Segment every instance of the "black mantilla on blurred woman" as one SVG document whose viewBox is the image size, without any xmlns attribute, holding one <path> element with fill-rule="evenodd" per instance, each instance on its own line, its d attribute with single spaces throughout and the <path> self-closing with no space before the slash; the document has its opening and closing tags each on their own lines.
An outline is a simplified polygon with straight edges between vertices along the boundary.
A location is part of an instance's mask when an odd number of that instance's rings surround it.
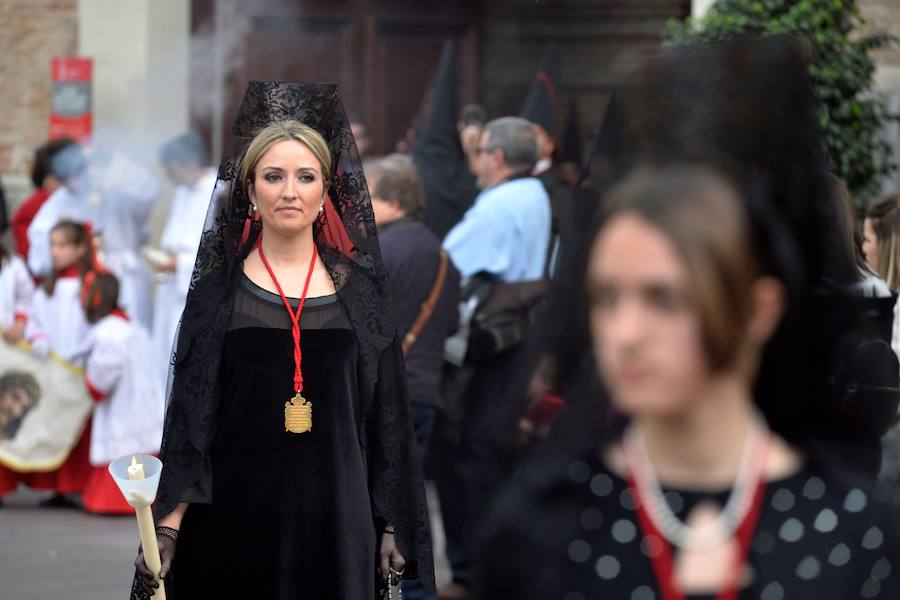
<svg viewBox="0 0 900 600">
<path fill-rule="evenodd" d="M 423 489 L 411 424 L 401 350 L 391 315 L 388 278 L 380 257 L 372 209 L 351 131 L 335 85 L 252 82 L 242 103 L 220 171 L 174 353 L 161 457 L 164 466 L 155 513 L 169 598 L 232 597 L 373 599 L 380 576 L 417 576 L 433 588 L 433 567 Z M 132 596 L 140 597 L 154 587 L 141 555 Z"/>
<path fill-rule="evenodd" d="M 598 371 L 617 418 L 612 426 L 602 403 L 580 412 L 577 420 L 561 415 L 551 436 L 554 450 L 522 469 L 519 481 L 500 497 L 482 538 L 478 598 L 585 598 L 676 599 L 897 598 L 900 549 L 895 520 L 853 475 L 841 471 L 818 451 L 822 426 L 834 413 L 835 368 L 852 364 L 851 356 L 840 360 L 837 330 L 865 332 L 867 326 L 859 304 L 847 301 L 860 277 L 838 231 L 839 212 L 828 189 L 805 67 L 792 44 L 778 39 L 763 42 L 743 41 L 679 51 L 652 62 L 629 94 L 620 149 L 624 170 L 620 183 L 607 195 L 592 235 L 579 287 L 567 293 L 585 298 L 584 314 Z"/>
</svg>

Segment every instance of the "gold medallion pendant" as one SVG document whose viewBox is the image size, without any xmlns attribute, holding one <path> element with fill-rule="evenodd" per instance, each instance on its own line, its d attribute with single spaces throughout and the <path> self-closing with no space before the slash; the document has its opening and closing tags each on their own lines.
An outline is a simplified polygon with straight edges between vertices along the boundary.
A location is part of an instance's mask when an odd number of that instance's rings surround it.
<svg viewBox="0 0 900 600">
<path fill-rule="evenodd" d="M 312 404 L 309 402 L 299 392 L 291 400 L 285 403 L 284 418 L 285 416 L 285 431 L 299 434 L 311 431 L 312 427 Z"/>
</svg>

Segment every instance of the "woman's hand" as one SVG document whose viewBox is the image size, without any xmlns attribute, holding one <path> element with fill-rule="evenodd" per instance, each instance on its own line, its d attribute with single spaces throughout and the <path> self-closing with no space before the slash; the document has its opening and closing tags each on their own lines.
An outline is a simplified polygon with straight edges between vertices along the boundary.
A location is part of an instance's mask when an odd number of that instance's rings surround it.
<svg viewBox="0 0 900 600">
<path fill-rule="evenodd" d="M 380 565 L 379 569 L 382 577 L 386 578 L 391 574 L 391 570 L 398 573 L 402 571 L 406 564 L 406 560 L 402 555 L 397 548 L 394 534 L 388 533 L 384 533 L 381 540 L 380 555 Z"/>
<path fill-rule="evenodd" d="M 163 580 L 169 572 L 175 554 L 176 546 L 176 542 L 167 535 L 157 534 L 157 542 L 160 554 L 161 565 L 160 574 L 160 580 Z M 134 562 L 141 579 L 142 589 L 146 595 L 151 596 L 154 594 L 159 585 L 153 573 L 146 564 L 142 548 Z"/>
</svg>

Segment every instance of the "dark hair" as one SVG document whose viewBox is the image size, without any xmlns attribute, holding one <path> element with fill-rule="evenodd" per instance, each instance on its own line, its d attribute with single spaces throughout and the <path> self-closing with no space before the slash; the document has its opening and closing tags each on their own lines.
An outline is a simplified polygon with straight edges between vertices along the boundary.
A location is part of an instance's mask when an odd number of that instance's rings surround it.
<svg viewBox="0 0 900 600">
<path fill-rule="evenodd" d="M 18 371 L 9 371 L 0 376 L 0 397 L 11 389 L 18 388 L 24 391 L 31 401 L 31 406 L 35 406 L 38 402 L 40 398 L 40 387 L 36 380 L 30 373 Z"/>
<path fill-rule="evenodd" d="M 836 202 L 839 217 L 843 217 L 838 220 L 839 228 L 839 233 L 846 245 L 848 254 L 852 257 L 857 267 L 861 273 L 872 273 L 872 269 L 867 263 L 862 249 L 863 239 L 862 231 L 859 224 L 855 205 L 848 189 L 843 180 L 830 172 L 826 175 L 831 187 L 832 201 Z"/>
<path fill-rule="evenodd" d="M 86 252 L 76 263 L 80 270 L 82 281 L 84 276 L 93 266 L 93 261 L 91 247 L 92 241 L 89 234 L 88 229 L 84 224 L 71 221 L 60 221 L 51 229 L 50 236 L 54 232 L 59 231 L 63 232 L 66 236 L 69 242 L 77 246 L 85 246 Z M 41 285 L 42 289 L 51 297 L 54 293 L 56 284 L 59 279 L 59 273 L 55 268 Z"/>
<path fill-rule="evenodd" d="M 35 151 L 30 177 L 35 188 L 41 188 L 46 177 L 52 173 L 52 161 L 61 151 L 76 143 L 74 140 L 67 138 L 57 138 L 41 145 Z"/>
<path fill-rule="evenodd" d="M 483 126 L 487 120 L 487 112 L 481 105 L 474 103 L 469 103 L 462 107 L 459 114 L 458 122 L 465 126 L 470 125 L 476 125 Z"/>
<path fill-rule="evenodd" d="M 410 216 L 421 218 L 424 212 L 424 193 L 421 181 L 416 167 L 411 158 L 400 154 L 393 154 L 382 158 L 364 162 L 364 168 L 365 174 L 372 186 L 372 197 L 384 200 L 397 200 L 400 209 Z"/>
<path fill-rule="evenodd" d="M 91 271 L 85 275 L 82 291 L 81 298 L 87 322 L 91 324 L 95 324 L 108 315 L 118 306 L 119 292 L 120 285 L 118 279 L 110 272 Z"/>
<path fill-rule="evenodd" d="M 732 366 L 738 356 L 751 316 L 750 289 L 755 279 L 761 275 L 762 268 L 750 218 L 743 206 L 743 200 L 735 184 L 708 165 L 674 164 L 666 166 L 637 168 L 609 193 L 592 238 L 592 244 L 614 217 L 625 214 L 636 215 L 663 233 L 684 261 L 691 280 L 692 298 L 700 316 L 704 344 L 711 369 L 717 369 Z"/>
<path fill-rule="evenodd" d="M 3 424 L 0 428 L 0 441 L 4 438 L 9 439 L 13 439 L 18 431 L 22 421 L 26 415 L 28 411 L 37 405 L 40 399 L 40 386 L 32 375 L 25 372 L 15 371 L 11 371 L 4 374 L 0 379 L 0 396 L 1 396 L 12 390 L 19 389 L 23 391 L 28 399 L 28 405 L 21 415 Z"/>
<path fill-rule="evenodd" d="M 205 166 L 208 162 L 208 157 L 205 145 L 203 141 L 197 133 L 193 132 L 188 132 L 171 139 L 161 146 L 159 153 L 159 160 L 161 164 L 182 163 L 188 163 L 192 162 L 199 166 Z"/>
</svg>

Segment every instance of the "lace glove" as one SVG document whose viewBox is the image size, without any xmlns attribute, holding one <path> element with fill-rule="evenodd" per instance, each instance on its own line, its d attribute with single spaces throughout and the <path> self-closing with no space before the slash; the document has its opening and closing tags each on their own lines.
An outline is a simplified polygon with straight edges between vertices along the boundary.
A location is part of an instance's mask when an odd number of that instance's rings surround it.
<svg viewBox="0 0 900 600">
<path fill-rule="evenodd" d="M 156 536 L 161 560 L 160 579 L 164 580 L 170 570 L 176 549 L 178 532 L 174 529 L 166 527 L 157 527 L 157 532 Z M 152 572 L 146 564 L 142 548 L 139 548 L 139 553 L 134 563 L 140 577 L 140 582 L 144 593 L 148 596 L 152 596 L 155 592 L 159 585 Z"/>
</svg>

